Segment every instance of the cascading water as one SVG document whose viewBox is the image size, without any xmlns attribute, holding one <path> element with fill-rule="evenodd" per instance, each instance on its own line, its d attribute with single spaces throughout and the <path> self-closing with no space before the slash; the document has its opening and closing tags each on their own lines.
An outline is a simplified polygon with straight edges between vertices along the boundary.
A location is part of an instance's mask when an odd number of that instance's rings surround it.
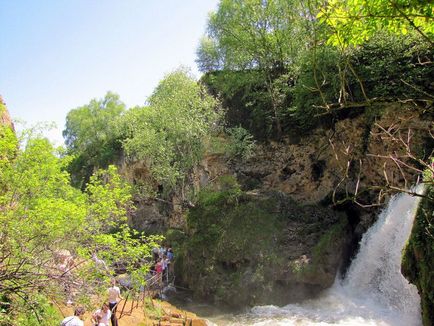
<svg viewBox="0 0 434 326">
<path fill-rule="evenodd" d="M 419 199 L 404 193 L 393 197 L 374 225 L 370 228 L 361 241 L 359 252 L 353 261 L 344 280 L 337 279 L 334 285 L 319 298 L 314 300 L 309 300 L 299 304 L 291 304 L 284 307 L 268 306 L 254 307 L 249 314 L 214 319 L 213 322 L 219 325 L 343 325 L 378 325 L 409 326 L 421 324 L 419 296 L 416 287 L 412 285 L 402 276 L 400 271 L 401 261 L 401 252 L 410 233 Z M 418 187 L 417 191 L 422 191 L 422 187 Z"/>
</svg>

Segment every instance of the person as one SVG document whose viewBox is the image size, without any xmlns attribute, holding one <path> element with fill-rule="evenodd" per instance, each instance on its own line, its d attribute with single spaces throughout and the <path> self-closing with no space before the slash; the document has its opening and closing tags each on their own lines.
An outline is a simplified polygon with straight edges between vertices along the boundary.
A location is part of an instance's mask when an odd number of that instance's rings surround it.
<svg viewBox="0 0 434 326">
<path fill-rule="evenodd" d="M 96 310 L 94 314 L 93 313 L 93 318 L 96 323 L 97 326 L 101 326 L 99 325 L 105 326 L 109 326 L 109 320 L 111 319 L 112 313 L 110 310 L 109 305 L 108 303 L 104 303 L 101 309 Z M 102 317 L 100 318 L 97 317 Z"/>
<path fill-rule="evenodd" d="M 168 259 L 166 255 L 164 255 L 162 261 L 161 259 L 162 267 L 162 275 L 164 281 L 168 280 Z"/>
<path fill-rule="evenodd" d="M 57 268 L 60 273 L 59 278 L 63 287 L 67 301 L 66 302 L 67 306 L 71 306 L 73 304 L 72 297 L 71 289 L 72 277 L 71 271 L 74 267 L 74 262 L 73 258 L 71 254 L 68 250 L 60 250 L 55 252 L 55 257 L 57 264 Z"/>
<path fill-rule="evenodd" d="M 155 266 L 155 270 L 158 276 L 158 282 L 161 286 L 162 282 L 162 278 L 163 266 L 162 259 L 159 259 Z"/>
<path fill-rule="evenodd" d="M 165 246 L 161 245 L 159 251 L 159 258 L 162 259 L 166 252 L 166 250 Z"/>
<path fill-rule="evenodd" d="M 86 310 L 82 307 L 78 307 L 74 309 L 74 314 L 75 315 L 64 318 L 63 320 L 60 324 L 60 326 L 84 326 L 84 323 L 82 319 L 84 315 L 85 311 Z"/>
<path fill-rule="evenodd" d="M 121 295 L 119 287 L 116 286 L 116 281 L 114 278 L 111 283 L 113 285 L 108 289 L 109 303 L 109 307 L 111 311 L 111 322 L 112 326 L 118 326 L 118 323 L 116 315 L 116 311 L 118 302 L 124 298 Z"/>
<path fill-rule="evenodd" d="M 102 318 L 102 316 L 100 315 L 96 315 L 95 322 L 95 326 L 106 326 L 106 324 L 101 322 Z"/>
<path fill-rule="evenodd" d="M 174 273 L 174 258 L 173 249 L 169 247 L 167 255 L 168 261 L 168 274 L 170 278 Z"/>
<path fill-rule="evenodd" d="M 154 263 L 157 262 L 157 261 L 159 257 L 159 249 L 158 247 L 154 247 L 152 250 L 153 258 Z"/>
<path fill-rule="evenodd" d="M 173 249 L 171 248 L 169 248 L 167 254 L 167 256 L 170 262 L 172 262 L 172 261 L 174 258 Z"/>
</svg>

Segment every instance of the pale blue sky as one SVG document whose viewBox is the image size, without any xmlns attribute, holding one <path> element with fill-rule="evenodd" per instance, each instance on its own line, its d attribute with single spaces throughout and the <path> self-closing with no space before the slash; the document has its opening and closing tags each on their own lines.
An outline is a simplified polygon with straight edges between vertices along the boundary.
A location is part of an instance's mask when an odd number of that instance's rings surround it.
<svg viewBox="0 0 434 326">
<path fill-rule="evenodd" d="M 219 0 L 0 0 L 0 92 L 13 118 L 23 120 L 31 124 L 41 121 L 54 121 L 59 127 L 46 135 L 58 144 L 63 140 L 61 136 L 66 115 L 69 110 L 87 103 L 93 98 L 102 98 L 108 90 L 118 93 L 128 107 L 142 104 L 165 74 L 182 65 L 191 67 L 193 72 L 198 76 L 195 61 L 195 52 L 200 38 L 205 31 L 208 13 L 216 8 Z"/>
</svg>

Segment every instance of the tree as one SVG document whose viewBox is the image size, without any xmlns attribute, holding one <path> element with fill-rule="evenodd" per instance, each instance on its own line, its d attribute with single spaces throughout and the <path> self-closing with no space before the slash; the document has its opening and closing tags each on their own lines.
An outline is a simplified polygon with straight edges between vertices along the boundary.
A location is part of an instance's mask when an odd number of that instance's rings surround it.
<svg viewBox="0 0 434 326">
<path fill-rule="evenodd" d="M 316 16 L 323 27 L 321 31 L 321 36 L 327 45 L 332 45 L 339 53 L 340 57 L 337 63 L 339 87 L 339 95 L 334 102 L 330 102 L 322 95 L 319 86 L 318 89 L 324 103 L 315 107 L 328 111 L 324 114 L 345 108 L 356 107 L 372 107 L 374 102 L 389 101 L 393 100 L 411 102 L 418 106 L 430 105 L 432 101 L 431 88 L 428 81 L 432 68 L 432 53 L 434 38 L 434 17 L 432 2 L 404 0 L 350 0 L 346 1 L 327 1 L 320 9 Z"/>
<path fill-rule="evenodd" d="M 203 36 L 200 41 L 199 46 L 197 50 L 197 58 L 196 62 L 200 71 L 204 72 L 208 72 L 217 71 L 223 69 L 222 55 L 219 54 L 219 50 L 216 43 L 210 38 L 206 36 Z"/>
<path fill-rule="evenodd" d="M 202 157 L 206 140 L 217 126 L 219 117 L 218 108 L 218 101 L 206 92 L 204 88 L 200 85 L 184 70 L 178 70 L 169 74 L 162 80 L 148 100 L 148 106 L 134 108 L 127 112 L 118 126 L 126 153 L 131 160 L 145 160 L 155 180 L 165 186 L 172 187 L 179 181 L 184 179 L 190 170 Z"/>
<path fill-rule="evenodd" d="M 118 95 L 108 92 L 103 99 L 98 100 L 94 99 L 88 104 L 70 111 L 66 118 L 66 126 L 63 134 L 68 151 L 68 154 L 75 156 L 69 168 L 72 173 L 74 184 L 84 189 L 86 184 L 94 170 L 98 168 L 104 168 L 114 161 L 114 158 L 119 154 L 121 147 L 120 142 L 115 138 L 115 120 L 125 112 L 125 104 L 121 102 Z"/>
<path fill-rule="evenodd" d="M 260 1 L 256 0 L 241 1 L 237 0 L 222 0 L 217 11 L 211 14 L 208 23 L 208 38 L 203 38 L 199 50 L 198 63 L 205 59 L 199 55 L 202 53 L 221 60 L 222 69 L 238 70 L 255 68 L 268 70 L 285 66 L 291 63 L 297 54 L 304 46 L 302 42 L 298 43 L 300 35 L 300 26 L 303 22 L 302 17 L 302 9 L 297 1 L 277 0 Z"/>
<path fill-rule="evenodd" d="M 226 70 L 237 71 L 249 69 L 254 69 L 261 72 L 266 91 L 265 96 L 269 97 L 271 104 L 271 117 L 279 138 L 282 132 L 282 126 L 281 117 L 284 110 L 281 99 L 281 83 L 276 83 L 276 77 L 288 72 L 288 67 L 294 64 L 300 55 L 309 45 L 306 35 L 307 22 L 312 16 L 308 8 L 303 7 L 299 1 L 277 0 L 269 0 L 265 1 L 255 0 L 242 1 L 236 0 L 222 0 L 219 5 L 217 11 L 211 14 L 208 23 L 207 37 L 203 38 L 197 51 L 198 57 L 197 61 L 200 69 L 205 72 L 217 70 Z"/>
<path fill-rule="evenodd" d="M 432 72 L 432 50 L 434 43 L 434 6 L 432 1 L 394 0 L 354 0 L 340 1 L 328 1 L 316 17 L 328 27 L 327 43 L 339 48 L 347 59 L 345 63 L 360 86 L 365 102 L 352 104 L 372 108 L 375 102 L 398 101 L 412 106 L 412 110 L 426 112 L 432 109 L 433 98 L 428 78 Z M 398 115 L 392 129 L 387 129 L 375 124 L 375 128 L 380 128 L 379 133 L 383 139 L 390 139 L 401 146 L 401 150 L 390 153 L 375 154 L 375 158 L 385 160 L 384 171 L 385 181 L 383 185 L 374 185 L 379 191 L 379 202 L 383 200 L 385 195 L 391 191 L 408 192 L 411 185 L 405 177 L 409 170 L 414 174 L 431 173 L 433 168 L 430 162 L 433 154 L 428 141 L 418 141 L 426 146 L 421 153 L 416 153 L 412 141 L 413 132 L 410 128 L 401 128 L 402 120 Z M 386 164 L 391 162 L 398 169 L 404 181 L 404 185 L 395 184 L 390 178 Z M 341 93 L 349 94 L 349 77 L 341 74 Z M 433 135 L 428 127 L 423 130 L 426 140 L 432 139 Z M 354 68 L 354 63 L 350 63 L 351 54 L 357 62 L 361 69 Z M 381 58 L 373 65 L 369 64 L 372 60 L 372 55 Z M 336 103 L 341 107 L 345 107 L 345 95 L 342 102 Z M 360 179 L 358 180 L 355 195 L 355 201 L 358 192 Z M 427 113 L 429 119 L 433 118 Z M 402 134 L 402 129 L 407 131 Z"/>
<path fill-rule="evenodd" d="M 346 1 L 335 0 L 327 2 L 317 17 L 330 27 L 331 33 L 328 42 L 336 46 L 345 47 L 349 45 L 357 45 L 362 43 L 382 29 L 397 34 L 407 34 L 409 30 L 413 30 L 420 34 L 428 43 L 434 44 L 434 6 L 432 1 L 404 0 L 348 0 Z"/>
<path fill-rule="evenodd" d="M 146 238 L 126 226 L 126 208 L 131 209 L 130 188 L 119 176 L 113 167 L 92 177 L 85 193 L 71 186 L 69 174 L 64 170 L 71 157 L 60 158 L 58 154 L 47 140 L 39 137 L 31 136 L 24 141 L 26 148 L 17 151 L 15 156 L 3 164 L 0 177 L 0 222 L 2 226 L 0 233 L 0 324 L 29 325 L 40 325 L 43 321 L 50 325 L 54 322 L 47 314 L 49 307 L 48 302 L 66 301 L 66 295 L 73 295 L 76 302 L 89 303 L 90 296 L 99 294 L 108 284 L 107 280 L 114 272 L 114 263 L 122 262 L 137 284 L 143 284 L 149 266 L 144 259 L 150 255 L 151 246 L 155 245 L 155 237 Z M 1 147 L 0 157 L 4 157 L 8 149 Z M 104 258 L 106 268 L 102 269 L 98 264 Z M 69 263 L 64 263 L 67 258 Z"/>
</svg>

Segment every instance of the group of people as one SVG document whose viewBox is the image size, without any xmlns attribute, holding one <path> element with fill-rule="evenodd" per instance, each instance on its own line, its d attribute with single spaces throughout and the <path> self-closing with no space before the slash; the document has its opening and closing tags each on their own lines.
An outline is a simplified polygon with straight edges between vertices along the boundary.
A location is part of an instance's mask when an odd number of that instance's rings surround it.
<svg viewBox="0 0 434 326">
<path fill-rule="evenodd" d="M 119 288 L 116 284 L 116 280 L 114 278 L 111 283 L 111 287 L 108 288 L 108 301 L 103 304 L 100 309 L 96 310 L 92 315 L 92 321 L 94 326 L 110 326 L 108 321 L 111 321 L 111 326 L 118 326 L 118 321 L 116 315 L 116 309 L 119 302 L 123 299 Z M 158 276 L 160 284 L 163 284 L 163 280 L 169 282 L 169 276 L 173 274 L 174 254 L 172 248 L 169 246 L 161 246 L 160 248 L 156 247 L 152 249 L 153 259 L 153 263 L 151 267 L 151 273 Z M 83 326 L 83 317 L 86 310 L 82 307 L 77 307 L 74 312 L 74 315 L 67 317 L 61 322 L 61 326 Z"/>
<path fill-rule="evenodd" d="M 111 287 L 108 288 L 108 302 L 103 303 L 102 307 L 94 312 L 92 315 L 92 325 L 97 326 L 109 326 L 109 321 L 111 321 L 111 326 L 118 326 L 118 321 L 116 315 L 116 309 L 119 301 L 123 299 L 119 288 L 116 284 L 116 280 L 114 278 L 111 283 Z M 74 312 L 73 316 L 66 317 L 61 323 L 61 326 L 84 326 L 83 317 L 85 313 L 85 309 L 82 307 L 77 307 Z"/>
<path fill-rule="evenodd" d="M 153 257 L 153 264 L 151 267 L 151 273 L 155 274 L 159 276 L 159 282 L 162 283 L 164 279 L 168 282 L 170 275 L 173 275 L 174 257 L 173 249 L 168 246 L 162 246 L 159 248 L 156 247 L 152 249 Z"/>
</svg>

